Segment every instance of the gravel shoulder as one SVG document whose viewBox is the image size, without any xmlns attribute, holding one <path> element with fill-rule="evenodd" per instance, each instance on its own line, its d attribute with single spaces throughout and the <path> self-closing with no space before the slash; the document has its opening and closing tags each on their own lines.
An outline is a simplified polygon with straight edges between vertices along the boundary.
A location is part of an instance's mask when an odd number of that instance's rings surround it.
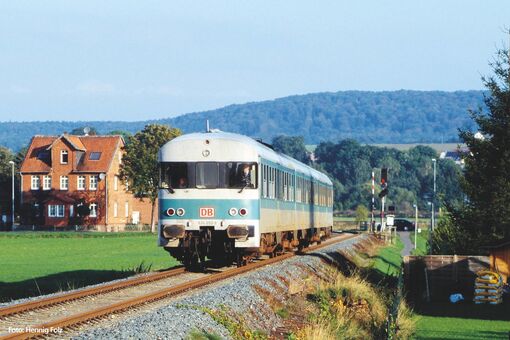
<svg viewBox="0 0 510 340">
<path fill-rule="evenodd" d="M 305 255 L 292 258 L 200 289 L 170 300 L 163 300 L 153 304 L 151 308 L 138 311 L 133 311 L 113 317 L 96 325 L 84 325 L 75 333 L 71 333 L 67 336 L 76 339 L 152 339 L 157 338 L 186 339 L 193 330 L 204 331 L 215 334 L 226 339 L 230 339 L 229 331 L 222 325 L 217 323 L 208 313 L 204 312 L 204 308 L 215 309 L 227 309 L 244 318 L 250 329 L 260 330 L 266 333 L 272 332 L 283 326 L 283 320 L 277 316 L 261 295 L 280 296 L 289 292 L 289 282 L 300 281 L 327 266 L 323 260 L 329 260 L 335 262 L 337 251 L 350 249 L 353 245 L 365 237 L 361 236 L 335 244 Z"/>
</svg>

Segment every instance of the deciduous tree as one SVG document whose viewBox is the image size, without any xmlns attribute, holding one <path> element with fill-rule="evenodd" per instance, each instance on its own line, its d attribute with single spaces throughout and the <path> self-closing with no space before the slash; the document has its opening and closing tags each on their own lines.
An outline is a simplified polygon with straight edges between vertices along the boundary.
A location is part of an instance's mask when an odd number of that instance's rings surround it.
<svg viewBox="0 0 510 340">
<path fill-rule="evenodd" d="M 179 129 L 170 127 L 165 125 L 149 124 L 141 131 L 129 138 L 129 143 L 126 144 L 122 163 L 120 171 L 120 177 L 124 180 L 128 180 L 129 184 L 129 191 L 133 193 L 138 198 L 142 199 L 146 198 L 150 201 L 152 206 L 151 219 L 151 231 L 155 232 L 154 215 L 155 203 L 157 199 L 158 195 L 159 169 L 158 171 L 158 152 L 161 146 L 181 134 Z"/>
</svg>

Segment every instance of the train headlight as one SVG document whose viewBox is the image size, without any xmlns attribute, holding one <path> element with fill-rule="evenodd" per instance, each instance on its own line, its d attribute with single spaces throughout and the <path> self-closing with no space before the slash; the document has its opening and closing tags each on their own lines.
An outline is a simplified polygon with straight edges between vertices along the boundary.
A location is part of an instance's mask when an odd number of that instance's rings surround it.
<svg viewBox="0 0 510 340">
<path fill-rule="evenodd" d="M 239 209 L 239 215 L 242 216 L 246 216 L 248 213 L 247 209 L 243 208 Z"/>
<path fill-rule="evenodd" d="M 236 216 L 238 214 L 238 210 L 235 208 L 230 208 L 229 211 L 229 215 L 234 216 Z"/>
<path fill-rule="evenodd" d="M 178 208 L 176 213 L 178 216 L 182 216 L 185 215 L 185 210 L 182 208 Z"/>
<path fill-rule="evenodd" d="M 166 212 L 168 216 L 174 216 L 175 214 L 175 209 L 171 208 L 168 208 Z"/>
</svg>

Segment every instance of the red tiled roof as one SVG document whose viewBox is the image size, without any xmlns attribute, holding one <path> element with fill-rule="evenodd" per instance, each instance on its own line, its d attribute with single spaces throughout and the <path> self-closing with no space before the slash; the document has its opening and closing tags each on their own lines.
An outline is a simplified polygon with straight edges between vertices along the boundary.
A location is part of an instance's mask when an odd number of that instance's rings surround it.
<svg viewBox="0 0 510 340">
<path fill-rule="evenodd" d="M 122 141 L 120 136 L 80 136 L 80 139 L 84 146 L 86 151 L 82 160 L 78 165 L 76 171 L 81 172 L 107 172 L 113 159 L 117 147 Z M 99 160 L 90 160 L 90 154 L 93 152 L 101 152 Z"/>
<path fill-rule="evenodd" d="M 54 136 L 45 136 L 35 135 L 32 139 L 28 149 L 24 160 L 21 166 L 21 172 L 49 172 L 51 168 L 50 165 L 51 161 L 50 159 L 44 160 L 38 159 L 39 153 L 46 150 L 58 137 Z"/>
<path fill-rule="evenodd" d="M 123 141 L 121 136 L 72 136 L 68 135 L 56 136 L 42 136 L 38 135 L 33 137 L 25 158 L 20 169 L 22 173 L 48 173 L 51 169 L 51 157 L 44 159 L 39 159 L 38 156 L 41 151 L 51 152 L 51 148 L 55 141 L 62 138 L 72 145 L 75 150 L 81 151 L 85 151 L 83 156 L 75 168 L 75 172 L 107 172 L 113 159 L 115 152 L 119 146 L 123 146 Z M 90 154 L 93 152 L 100 152 L 101 154 L 98 160 L 90 160 Z"/>
</svg>

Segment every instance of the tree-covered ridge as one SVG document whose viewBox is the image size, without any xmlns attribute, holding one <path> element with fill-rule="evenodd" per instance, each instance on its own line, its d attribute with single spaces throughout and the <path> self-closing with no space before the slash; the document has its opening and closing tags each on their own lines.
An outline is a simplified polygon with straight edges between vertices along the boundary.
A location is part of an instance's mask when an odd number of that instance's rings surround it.
<svg viewBox="0 0 510 340">
<path fill-rule="evenodd" d="M 35 134 L 56 135 L 84 126 L 94 127 L 100 135 L 113 130 L 122 130 L 134 134 L 150 123 L 166 124 L 179 128 L 185 133 L 205 130 L 205 120 L 209 119 L 212 127 L 225 131 L 239 133 L 269 141 L 277 135 L 302 135 L 306 144 L 318 144 L 324 141 L 336 141 L 344 139 L 353 139 L 365 143 L 402 143 L 445 142 L 458 141 L 458 128 L 468 129 L 474 126 L 473 122 L 469 119 L 468 110 L 484 106 L 482 91 L 459 91 L 453 92 L 431 91 L 410 91 L 403 90 L 382 92 L 348 91 L 329 93 L 320 93 L 292 96 L 273 100 L 235 105 L 209 111 L 187 114 L 167 119 L 133 122 L 106 121 L 102 122 L 0 122 L 0 144 L 16 150 L 29 143 L 30 138 Z"/>
</svg>

